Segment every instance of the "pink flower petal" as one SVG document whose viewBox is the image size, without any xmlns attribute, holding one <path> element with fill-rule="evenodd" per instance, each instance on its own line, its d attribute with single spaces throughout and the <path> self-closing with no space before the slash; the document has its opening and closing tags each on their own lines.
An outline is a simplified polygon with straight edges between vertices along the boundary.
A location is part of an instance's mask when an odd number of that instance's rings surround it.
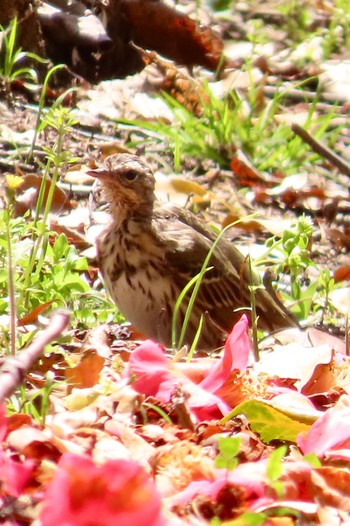
<svg viewBox="0 0 350 526">
<path fill-rule="evenodd" d="M 111 524 L 118 524 L 118 526 L 165 526 L 165 522 L 160 512 L 161 506 L 160 497 L 153 483 L 148 477 L 142 467 L 135 462 L 123 460 L 111 460 L 101 466 L 96 466 L 90 458 L 67 453 L 62 456 L 59 463 L 57 472 L 47 489 L 41 520 L 42 526 L 88 526 L 92 524 L 96 526 L 105 526 Z"/>
<path fill-rule="evenodd" d="M 5 404 L 0 404 L 0 442 L 3 442 L 7 434 L 7 426 L 6 411 Z"/>
<path fill-rule="evenodd" d="M 230 374 L 233 369 L 246 368 L 250 347 L 247 330 L 248 326 L 248 318 L 244 315 L 234 327 L 226 343 L 223 356 L 218 362 L 208 370 L 208 374 L 199 385 L 188 379 L 179 368 L 166 357 L 161 346 L 151 340 L 147 340 L 132 352 L 126 374 L 132 381 L 132 387 L 137 391 L 148 396 L 153 396 L 161 401 L 168 402 L 177 385 L 181 385 L 185 392 L 189 393 L 188 405 L 198 421 L 208 419 L 218 418 L 228 413 L 231 408 L 221 397 L 215 394 L 230 378 Z"/>
<path fill-rule="evenodd" d="M 207 480 L 193 481 L 182 491 L 168 499 L 171 505 L 186 505 L 197 495 L 207 496 L 212 499 L 216 498 L 220 490 L 228 483 L 239 486 L 244 487 L 247 497 L 253 503 L 258 499 L 265 497 L 266 485 L 266 473 L 267 459 L 256 462 L 250 462 L 239 465 L 232 473 L 225 470 L 217 470 L 217 476 L 216 480 Z"/>
<path fill-rule="evenodd" d="M 3 493 L 12 496 L 17 497 L 23 493 L 25 488 L 32 476 L 35 465 L 34 461 L 28 459 L 21 462 L 8 457 L 1 449 L 0 451 L 0 486 Z"/>
<path fill-rule="evenodd" d="M 297 441 L 298 445 L 304 454 L 308 454 L 312 452 L 318 455 L 324 455 L 329 449 L 350 448 L 350 398 L 345 395 L 340 398 L 335 406 L 329 409 L 314 423 L 309 431 L 299 435 Z"/>
<path fill-rule="evenodd" d="M 248 331 L 248 318 L 244 314 L 234 326 L 225 344 L 223 357 L 212 368 L 208 375 L 204 378 L 200 384 L 200 386 L 210 392 L 214 393 L 218 391 L 229 377 L 231 371 L 236 369 L 245 370 L 247 366 L 249 354 L 251 347 L 247 329 Z"/>
<path fill-rule="evenodd" d="M 169 401 L 171 394 L 178 382 L 175 376 L 171 373 L 170 362 L 163 351 L 162 347 L 151 340 L 147 340 L 134 350 L 130 358 L 128 367 L 126 371 L 126 375 L 130 376 L 132 380 L 132 386 L 135 390 L 148 396 L 154 396 L 163 401 Z"/>
</svg>

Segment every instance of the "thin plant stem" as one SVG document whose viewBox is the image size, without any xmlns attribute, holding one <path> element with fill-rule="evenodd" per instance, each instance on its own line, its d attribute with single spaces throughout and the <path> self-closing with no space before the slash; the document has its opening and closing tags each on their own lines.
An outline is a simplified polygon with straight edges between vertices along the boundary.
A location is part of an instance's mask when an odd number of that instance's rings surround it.
<svg viewBox="0 0 350 526">
<path fill-rule="evenodd" d="M 10 323 L 10 354 L 14 356 L 16 353 L 16 327 L 17 325 L 16 320 L 17 318 L 16 313 L 15 290 L 14 281 L 13 260 L 11 238 L 10 220 L 11 214 L 11 206 L 12 205 L 8 204 L 6 212 L 6 235 L 8 271 L 8 291 L 9 301 Z"/>
<path fill-rule="evenodd" d="M 172 343 L 173 349 L 176 348 L 176 322 L 182 301 L 183 301 L 188 291 L 193 287 L 193 288 L 188 305 L 186 309 L 185 318 L 181 328 L 180 335 L 177 345 L 178 349 L 182 347 L 187 328 L 192 311 L 204 274 L 209 271 L 212 267 L 208 267 L 210 259 L 215 249 L 221 238 L 228 229 L 240 223 L 241 219 L 240 219 L 226 226 L 219 234 L 210 248 L 206 257 L 203 262 L 200 272 L 185 286 L 176 303 L 173 314 L 172 325 Z M 252 215 L 247 217 L 253 217 L 257 214 L 250 214 Z"/>
<path fill-rule="evenodd" d="M 199 321 L 198 328 L 196 334 L 192 343 L 187 357 L 186 360 L 188 363 L 191 362 L 195 350 L 200 337 L 203 325 L 204 319 L 204 315 L 202 314 Z"/>
</svg>

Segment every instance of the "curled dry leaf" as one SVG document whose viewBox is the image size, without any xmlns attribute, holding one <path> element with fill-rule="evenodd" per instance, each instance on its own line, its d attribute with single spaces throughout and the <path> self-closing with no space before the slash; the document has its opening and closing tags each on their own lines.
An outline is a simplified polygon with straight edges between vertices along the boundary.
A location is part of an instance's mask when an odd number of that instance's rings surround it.
<svg viewBox="0 0 350 526">
<path fill-rule="evenodd" d="M 205 91 L 202 84 L 183 71 L 181 71 L 171 62 L 163 60 L 154 52 L 149 52 L 137 47 L 145 63 L 154 65 L 162 77 L 161 81 L 156 84 L 157 88 L 167 93 L 186 109 L 197 117 L 203 116 L 203 104 L 209 102 L 208 94 Z M 151 84 L 155 85 L 154 80 Z"/>
<path fill-rule="evenodd" d="M 69 368 L 67 367 L 65 371 L 65 375 L 67 382 L 67 390 L 70 394 L 74 388 L 82 388 L 91 387 L 97 384 L 99 380 L 99 376 L 104 364 L 104 360 L 95 350 L 89 349 L 83 354 L 79 363 L 75 367 Z"/>
<path fill-rule="evenodd" d="M 350 474 L 343 469 L 331 466 L 329 467 L 322 467 L 313 471 L 311 474 L 311 479 L 315 492 L 315 496 L 322 506 L 331 506 L 337 509 L 350 513 Z"/>
<path fill-rule="evenodd" d="M 154 446 L 150 445 L 145 439 L 141 437 L 139 433 L 132 429 L 121 421 L 120 422 L 116 417 L 107 421 L 104 428 L 112 435 L 118 438 L 118 440 L 128 448 L 129 455 L 135 460 L 148 460 L 151 456 L 155 454 L 155 450 Z"/>
<path fill-rule="evenodd" d="M 9 446 L 14 449 L 17 453 L 34 460 L 41 460 L 45 458 L 56 462 L 59 458 L 60 454 L 58 450 L 53 444 L 49 434 L 37 428 L 33 424 L 22 427 L 10 433 L 7 441 Z"/>
<path fill-rule="evenodd" d="M 23 182 L 17 189 L 15 211 L 16 215 L 23 215 L 27 210 L 31 210 L 35 208 L 42 183 L 45 188 L 43 200 L 44 206 L 47 200 L 51 183 L 50 179 L 45 181 L 39 176 L 35 174 L 28 174 L 23 178 Z M 58 212 L 64 210 L 69 210 L 72 208 L 68 197 L 64 190 L 55 185 L 51 206 L 51 212 Z"/>
<path fill-rule="evenodd" d="M 328 228 L 326 229 L 326 233 L 327 239 L 328 239 L 336 246 L 337 250 L 340 250 L 344 248 L 348 251 L 350 250 L 350 237 L 349 232 L 343 232 L 339 229 L 335 228 Z"/>
<path fill-rule="evenodd" d="M 50 229 L 58 234 L 65 234 L 69 243 L 70 244 L 75 246 L 79 250 L 84 250 L 90 247 L 91 245 L 87 240 L 83 234 L 79 233 L 77 229 L 70 228 L 64 224 L 60 224 L 55 218 L 52 218 L 50 222 Z"/>
<path fill-rule="evenodd" d="M 282 237 L 282 235 L 292 224 L 292 220 L 270 219 L 257 218 L 249 219 L 236 215 L 228 214 L 225 218 L 222 224 L 223 228 L 237 221 L 239 222 L 234 226 L 246 232 L 266 231 L 273 235 Z"/>
<path fill-rule="evenodd" d="M 173 177 L 170 182 L 171 186 L 173 186 L 176 191 L 184 193 L 188 195 L 192 194 L 196 194 L 202 197 L 206 195 L 207 191 L 204 187 L 197 183 L 196 182 L 177 177 Z"/>
<path fill-rule="evenodd" d="M 262 173 L 257 170 L 249 160 L 243 153 L 242 151 L 238 150 L 232 158 L 231 157 L 230 167 L 232 171 L 240 186 L 246 186 L 250 187 L 259 186 L 270 187 L 270 186 L 279 182 L 277 179 Z"/>
<path fill-rule="evenodd" d="M 152 49 L 179 63 L 187 66 L 200 65 L 216 72 L 221 63 L 223 48 L 223 41 L 208 27 L 202 27 L 186 15 L 159 1 L 155 2 L 151 0 L 122 0 L 121 5 L 129 25 L 131 38 L 138 46 L 148 49 Z"/>
<path fill-rule="evenodd" d="M 350 265 L 346 265 L 336 269 L 333 276 L 335 281 L 338 282 L 348 280 L 350 280 Z"/>
<path fill-rule="evenodd" d="M 52 305 L 53 301 L 49 301 L 42 304 L 40 304 L 29 312 L 28 314 L 22 317 L 18 320 L 19 325 L 23 326 L 35 323 L 38 321 L 38 317 L 42 314 Z"/>
<path fill-rule="evenodd" d="M 350 308 L 350 287 L 340 287 L 342 288 L 335 289 L 330 292 L 329 297 L 330 300 L 337 310 L 341 313 L 346 317 L 349 316 Z"/>
<path fill-rule="evenodd" d="M 151 464 L 155 473 L 157 484 L 161 489 L 163 496 L 169 496 L 187 487 L 192 481 L 204 479 L 207 480 L 214 480 L 214 465 L 213 461 L 204 451 L 202 447 L 189 441 L 184 440 L 174 444 L 158 447 L 156 452 L 151 460 Z"/>
</svg>

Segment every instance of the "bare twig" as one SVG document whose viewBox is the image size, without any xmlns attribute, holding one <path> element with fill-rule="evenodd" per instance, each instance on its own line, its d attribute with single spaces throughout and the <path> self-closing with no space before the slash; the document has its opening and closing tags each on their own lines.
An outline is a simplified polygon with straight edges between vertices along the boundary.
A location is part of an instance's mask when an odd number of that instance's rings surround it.
<svg viewBox="0 0 350 526">
<path fill-rule="evenodd" d="M 263 89 L 263 94 L 269 97 L 274 97 L 277 95 L 283 96 L 284 99 L 288 99 L 294 101 L 315 101 L 313 100 L 324 102 L 330 107 L 331 106 L 334 110 L 334 103 L 343 104 L 347 102 L 345 95 L 343 97 L 337 94 L 329 93 L 320 93 L 304 90 L 293 88 L 287 88 L 283 90 L 278 86 L 266 85 Z"/>
<path fill-rule="evenodd" d="M 342 158 L 336 154 L 329 148 L 318 141 L 313 137 L 303 128 L 294 122 L 291 126 L 292 131 L 297 135 L 312 148 L 312 150 L 327 160 L 333 165 L 342 173 L 350 177 L 350 165 Z"/>
<path fill-rule="evenodd" d="M 69 313 L 60 311 L 54 314 L 51 319 L 48 327 L 37 335 L 34 341 L 16 357 L 12 357 L 5 360 L 0 372 L 0 403 L 12 394 L 21 383 L 25 372 L 29 371 L 32 366 L 40 357 L 43 353 L 46 345 L 48 344 L 61 334 L 68 324 L 69 320 Z"/>
</svg>

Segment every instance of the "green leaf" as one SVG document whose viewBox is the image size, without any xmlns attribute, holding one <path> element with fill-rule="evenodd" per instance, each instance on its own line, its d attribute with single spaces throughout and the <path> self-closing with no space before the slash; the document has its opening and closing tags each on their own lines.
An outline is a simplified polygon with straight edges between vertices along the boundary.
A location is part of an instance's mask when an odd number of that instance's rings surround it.
<svg viewBox="0 0 350 526">
<path fill-rule="evenodd" d="M 230 471 L 236 468 L 238 463 L 237 454 L 238 456 L 241 441 L 241 437 L 218 437 L 218 447 L 220 452 L 215 460 L 215 466 L 219 469 L 226 469 Z"/>
<path fill-rule="evenodd" d="M 322 464 L 319 459 L 315 453 L 310 453 L 304 456 L 304 460 L 310 464 L 313 468 L 318 468 L 322 467 Z"/>
<path fill-rule="evenodd" d="M 273 440 L 284 440 L 296 443 L 296 439 L 299 433 L 309 431 L 311 426 L 301 422 L 296 418 L 292 418 L 286 415 L 282 412 L 263 402 L 255 400 L 251 400 L 242 403 L 222 419 L 220 423 L 224 423 L 238 415 L 243 414 L 248 418 L 251 428 L 254 432 L 258 433 L 263 441 L 267 443 Z"/>
<path fill-rule="evenodd" d="M 219 450 L 221 454 L 224 458 L 229 458 L 237 456 L 239 452 L 240 445 L 241 441 L 240 437 L 218 437 L 218 444 Z"/>
<path fill-rule="evenodd" d="M 266 471 L 267 476 L 270 481 L 274 481 L 278 480 L 281 475 L 282 475 L 283 469 L 282 459 L 285 455 L 287 451 L 287 446 L 281 446 L 272 452 L 269 456 Z"/>
<path fill-rule="evenodd" d="M 62 292 L 67 289 L 67 293 L 74 290 L 82 292 L 87 292 L 90 290 L 89 286 L 85 281 L 81 279 L 79 275 L 75 274 L 69 274 L 64 276 L 64 278 L 60 286 L 58 286 L 58 290 Z"/>
<path fill-rule="evenodd" d="M 218 469 L 226 469 L 229 471 L 233 471 L 236 467 L 238 463 L 238 459 L 234 458 L 228 459 L 220 455 L 218 455 L 215 459 L 215 467 Z"/>
<path fill-rule="evenodd" d="M 78 257 L 74 263 L 72 267 L 74 270 L 79 271 L 83 271 L 88 270 L 89 266 L 87 259 L 84 257 Z"/>
<path fill-rule="evenodd" d="M 55 255 L 56 261 L 57 262 L 64 256 L 67 250 L 68 244 L 67 238 L 66 238 L 65 234 L 60 234 L 55 241 L 53 249 Z"/>
</svg>

